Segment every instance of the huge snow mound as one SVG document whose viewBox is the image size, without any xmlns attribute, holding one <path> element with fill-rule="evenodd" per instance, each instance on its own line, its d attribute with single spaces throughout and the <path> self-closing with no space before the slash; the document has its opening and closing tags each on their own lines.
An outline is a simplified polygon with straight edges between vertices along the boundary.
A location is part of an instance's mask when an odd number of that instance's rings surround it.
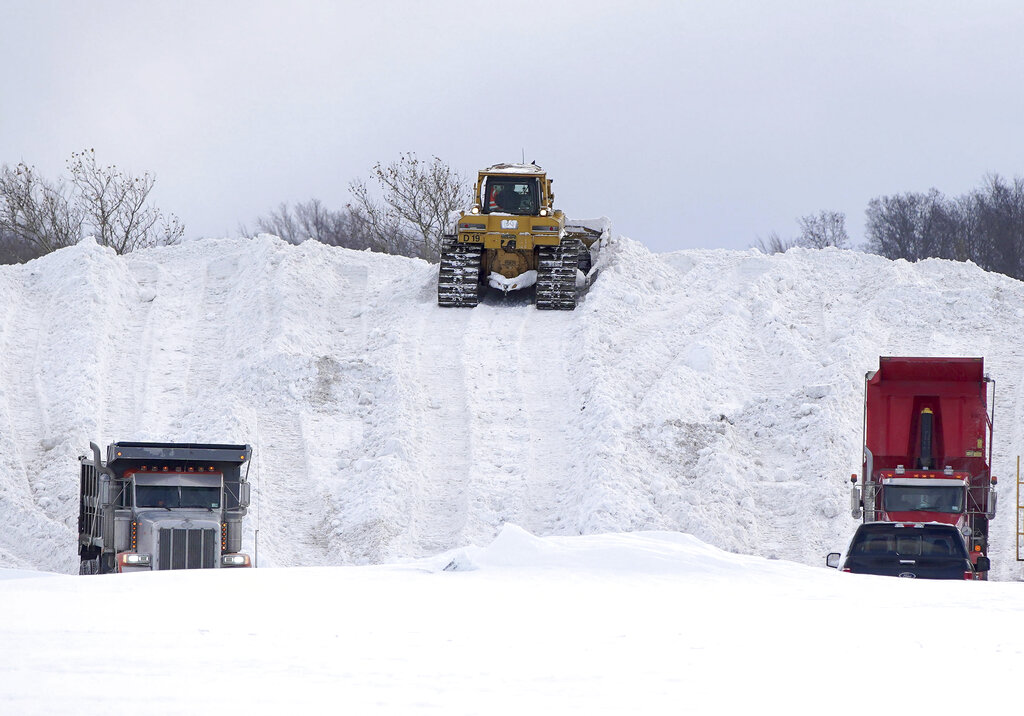
<svg viewBox="0 0 1024 716">
<path fill-rule="evenodd" d="M 250 474 L 255 500 L 247 520 L 246 548 L 265 566 L 367 564 L 428 556 L 491 540 L 510 522 L 539 537 L 649 530 L 682 532 L 727 551 L 820 565 L 825 552 L 843 547 L 857 523 L 848 514 L 848 476 L 859 469 L 863 376 L 884 355 L 982 355 L 997 387 L 994 472 L 1002 477 L 1001 515 L 992 523 L 994 577 L 1016 578 L 1013 447 L 1020 443 L 1024 284 L 965 264 L 936 260 L 910 264 L 851 252 L 792 250 L 782 255 L 714 250 L 655 254 L 628 238 L 610 242 L 600 257 L 598 278 L 575 312 L 537 312 L 526 295 L 491 296 L 473 310 L 440 309 L 435 302 L 436 267 L 420 261 L 305 243 L 297 247 L 265 236 L 188 243 L 120 256 L 89 241 L 21 266 L 0 269 L 0 567 L 76 572 L 77 456 L 116 439 L 249 442 L 256 450 Z"/>
</svg>

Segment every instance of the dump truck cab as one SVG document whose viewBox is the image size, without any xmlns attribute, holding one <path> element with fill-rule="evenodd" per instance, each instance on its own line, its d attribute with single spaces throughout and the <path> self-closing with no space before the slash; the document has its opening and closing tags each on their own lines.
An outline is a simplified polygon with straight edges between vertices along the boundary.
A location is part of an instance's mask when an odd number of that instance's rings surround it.
<svg viewBox="0 0 1024 716">
<path fill-rule="evenodd" d="M 179 569 L 192 569 L 252 566 L 249 557 L 241 552 L 242 522 L 250 500 L 249 486 L 242 471 L 251 457 L 251 446 L 241 445 L 118 442 L 108 446 L 107 461 L 102 461 L 99 448 L 92 443 L 93 459 L 81 458 L 81 507 L 79 521 L 79 550 L 82 574 Z"/>
</svg>

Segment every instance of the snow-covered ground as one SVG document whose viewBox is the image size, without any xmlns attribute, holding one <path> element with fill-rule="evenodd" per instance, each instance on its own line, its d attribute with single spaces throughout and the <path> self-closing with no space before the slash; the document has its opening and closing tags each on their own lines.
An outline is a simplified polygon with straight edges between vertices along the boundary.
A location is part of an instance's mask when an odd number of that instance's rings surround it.
<svg viewBox="0 0 1024 716">
<path fill-rule="evenodd" d="M 860 576 L 719 551 L 685 534 L 659 532 L 540 539 L 508 526 L 491 545 L 399 566 L 277 569 L 28 578 L 0 581 L 4 620 L 0 633 L 0 708 L 4 713 L 147 714 L 217 713 L 496 714 L 729 714 L 754 713 L 861 714 L 878 706 L 888 712 L 970 712 L 979 702 L 1010 701 L 1024 647 L 1024 609 L 1017 584 L 987 582 L 931 582 Z"/>
<path fill-rule="evenodd" d="M 971 582 L 939 583 L 844 575 L 817 567 L 727 553 L 675 532 L 539 539 L 509 526 L 489 547 L 464 550 L 403 565 L 44 578 L 0 581 L 4 620 L 0 653 L 0 707 L 4 713 L 151 714 L 211 713 L 512 714 L 618 714 L 861 713 L 873 703 L 893 712 L 956 712 L 1010 697 L 1024 648 L 1024 610 L 1018 585 Z M 945 668 L 957 677 L 936 677 Z"/>
<path fill-rule="evenodd" d="M 200 693 L 211 705 L 329 703 L 364 712 L 502 713 L 670 710 L 685 704 L 702 713 L 830 697 L 851 711 L 865 698 L 909 705 L 931 659 L 1020 654 L 1015 584 L 919 584 L 838 574 L 822 567 L 824 553 L 844 547 L 857 523 L 849 515 L 848 475 L 859 470 L 863 377 L 883 355 L 979 355 L 996 383 L 994 472 L 1000 477 L 1000 514 L 992 524 L 993 579 L 1017 582 L 1014 463 L 1024 428 L 1024 284 L 968 265 L 936 260 L 912 264 L 849 252 L 792 250 L 783 255 L 707 250 L 656 255 L 630 239 L 614 239 L 600 256 L 600 275 L 575 312 L 537 312 L 528 293 L 490 296 L 473 310 L 439 309 L 435 297 L 436 267 L 420 261 L 261 237 L 188 243 L 119 257 L 89 241 L 22 266 L 0 266 L 0 565 L 1 643 L 0 697 L 23 711 L 183 710 Z M 76 573 L 77 456 L 114 440 L 245 442 L 255 446 L 245 548 L 270 570 L 96 577 L 25 575 L 23 571 Z M 883 649 L 911 676 L 868 696 L 859 686 L 867 660 Z M 943 705 L 984 697 L 986 683 L 1002 683 L 986 660 L 986 675 L 941 697 Z M 981 641 L 958 642 L 965 621 L 987 625 Z"/>
</svg>

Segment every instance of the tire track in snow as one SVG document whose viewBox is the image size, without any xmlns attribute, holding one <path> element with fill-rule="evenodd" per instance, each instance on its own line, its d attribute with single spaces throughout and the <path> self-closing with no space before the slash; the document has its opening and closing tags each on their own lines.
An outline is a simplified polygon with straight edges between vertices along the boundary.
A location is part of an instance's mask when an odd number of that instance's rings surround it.
<svg viewBox="0 0 1024 716">
<path fill-rule="evenodd" d="M 430 315 L 443 311 L 445 320 L 418 320 L 410 344 L 402 350 L 412 358 L 405 380 L 403 399 L 409 402 L 407 455 L 416 482 L 411 486 L 415 493 L 408 537 L 414 552 L 425 555 L 438 553 L 465 544 L 468 515 L 468 496 L 473 473 L 471 454 L 476 437 L 468 431 L 470 409 L 467 396 L 467 336 L 471 316 L 468 311 L 427 305 L 420 308 Z"/>
<path fill-rule="evenodd" d="M 536 312 L 521 324 L 517 342 L 519 358 L 517 376 L 524 410 L 523 423 L 527 436 L 527 478 L 522 520 L 524 528 L 538 535 L 573 534 L 576 530 L 569 517 L 580 497 L 578 493 L 585 486 L 579 482 L 577 458 L 583 440 L 572 428 L 577 424 L 580 402 L 570 365 L 580 359 L 570 333 L 575 321 L 586 320 L 582 312 Z"/>
<path fill-rule="evenodd" d="M 255 315 L 261 319 L 262 335 L 250 336 L 244 350 L 250 373 L 259 376 L 254 405 L 259 469 L 253 473 L 254 505 L 249 515 L 259 514 L 261 561 L 272 566 L 318 566 L 358 561 L 363 545 L 349 530 L 354 498 L 347 475 L 362 448 L 359 389 L 363 382 L 368 274 L 365 266 L 346 263 L 328 247 L 313 245 L 306 247 L 278 249 L 273 256 L 259 261 L 258 274 L 249 290 L 256 293 Z"/>
<path fill-rule="evenodd" d="M 0 325 L 0 370 L 3 376 L 0 393 L 0 470 L 7 478 L 0 490 L 0 511 L 4 516 L 4 529 L 0 531 L 0 558 L 3 564 L 17 567 L 59 569 L 61 560 L 55 554 L 52 562 L 41 565 L 30 564 L 20 557 L 30 542 L 42 542 L 50 538 L 57 545 L 65 535 L 59 512 L 60 503 L 44 490 L 40 492 L 36 484 L 39 473 L 46 465 L 45 455 L 49 421 L 46 413 L 41 360 L 46 350 L 49 303 L 34 281 L 29 279 L 24 288 L 15 288 L 18 282 L 12 281 L 3 287 L 3 295 L 12 299 L 4 302 Z M 42 553 L 62 552 L 52 547 Z"/>
<path fill-rule="evenodd" d="M 573 457 L 576 448 L 567 433 L 577 401 L 566 365 L 575 358 L 569 349 L 566 332 L 572 321 L 583 319 L 578 313 L 540 312 L 522 296 L 484 302 L 474 308 L 466 346 L 469 430 L 471 437 L 473 476 L 470 489 L 468 531 L 473 538 L 486 541 L 494 536 L 504 523 L 512 522 L 538 535 L 561 533 L 561 508 L 574 486 Z"/>
</svg>

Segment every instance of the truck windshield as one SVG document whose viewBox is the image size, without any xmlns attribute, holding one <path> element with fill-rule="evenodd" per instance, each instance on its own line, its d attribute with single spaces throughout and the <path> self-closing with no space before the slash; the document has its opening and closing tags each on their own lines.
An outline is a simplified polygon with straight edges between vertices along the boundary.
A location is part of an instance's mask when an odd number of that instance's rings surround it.
<svg viewBox="0 0 1024 716">
<path fill-rule="evenodd" d="M 136 485 L 136 506 L 141 507 L 194 508 L 218 509 L 220 501 L 220 489 L 216 487 L 174 486 L 150 486 Z"/>
<path fill-rule="evenodd" d="M 916 530 L 912 533 L 900 534 L 889 531 L 886 535 L 867 532 L 860 534 L 851 546 L 850 555 L 867 556 L 933 557 L 966 557 L 963 546 L 957 543 L 956 536 L 948 533 L 938 534 L 927 532 L 922 533 Z"/>
<path fill-rule="evenodd" d="M 887 485 L 883 487 L 883 509 L 888 512 L 921 511 L 948 513 L 963 513 L 964 488 L 955 486 L 921 486 Z"/>
</svg>

